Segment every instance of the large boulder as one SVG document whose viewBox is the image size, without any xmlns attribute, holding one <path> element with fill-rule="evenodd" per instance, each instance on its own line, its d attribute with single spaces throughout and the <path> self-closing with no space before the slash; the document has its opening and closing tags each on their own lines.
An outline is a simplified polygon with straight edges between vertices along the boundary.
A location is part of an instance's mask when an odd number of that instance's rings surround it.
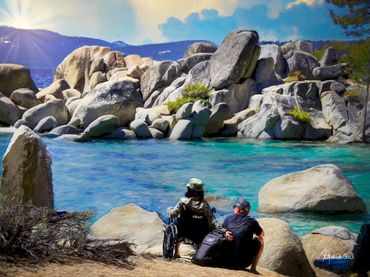
<svg viewBox="0 0 370 277">
<path fill-rule="evenodd" d="M 306 254 L 311 267 L 314 272 L 316 276 L 329 277 L 338 277 L 343 275 L 338 273 L 338 274 L 316 267 L 313 263 L 315 259 L 321 259 L 341 256 L 341 257 L 345 256 L 351 258 L 353 254 L 353 250 L 356 243 L 356 235 L 352 233 L 347 229 L 343 227 L 335 226 L 328 226 L 313 231 L 309 234 L 306 235 L 301 238 L 304 250 Z"/>
<path fill-rule="evenodd" d="M 275 73 L 274 65 L 274 61 L 272 57 L 267 57 L 269 58 L 260 58 L 257 63 L 256 68 L 254 75 L 254 79 L 256 80 L 257 86 L 257 91 L 262 91 L 262 89 L 275 85 L 281 84 L 282 82 L 281 78 Z"/>
<path fill-rule="evenodd" d="M 283 54 L 280 46 L 276 44 L 268 44 L 264 45 L 261 45 L 261 52 L 259 58 L 260 59 L 268 58 L 272 58 L 273 60 L 274 66 L 274 70 L 279 76 L 284 77 L 286 73 L 287 68 L 287 64 Z"/>
<path fill-rule="evenodd" d="M 288 276 L 313 276 L 313 273 L 310 267 L 301 242 L 299 237 L 292 231 L 287 223 L 281 220 L 272 218 L 258 218 L 258 222 L 265 233 L 264 240 L 264 247 L 262 255 L 259 262 L 259 266 L 263 267 Z"/>
<path fill-rule="evenodd" d="M 176 79 L 181 75 L 181 66 L 177 62 L 169 61 L 159 62 L 154 64 L 145 71 L 141 77 L 140 81 L 141 91 L 143 96 L 143 100 L 146 101 L 151 95 L 155 91 L 161 88 L 166 87 L 172 83 Z"/>
<path fill-rule="evenodd" d="M 58 126 L 63 125 L 68 123 L 69 115 L 68 109 L 65 105 L 63 100 L 56 99 L 58 100 L 52 100 L 42 104 L 36 106 L 28 110 L 23 114 L 22 119 L 24 119 L 30 127 L 31 129 L 35 128 L 38 123 L 44 118 L 48 116 L 53 116 L 57 120 Z"/>
<path fill-rule="evenodd" d="M 26 88 L 30 89 L 35 92 L 39 91 L 36 86 L 31 77 L 30 70 L 22 65 L 12 64 L 0 64 L 0 92 L 4 94 L 5 96 L 10 97 L 13 92 L 14 91 L 20 88 Z"/>
<path fill-rule="evenodd" d="M 95 59 L 99 59 L 105 56 L 111 50 L 107 47 L 95 46 L 84 46 L 75 50 L 71 53 L 59 64 L 57 68 L 54 76 L 54 80 L 63 79 L 69 84 L 70 88 L 76 89 L 81 92 L 89 90 L 90 88 L 89 79 L 90 81 L 90 69 Z M 110 61 L 108 62 L 114 63 L 114 61 Z"/>
<path fill-rule="evenodd" d="M 95 223 L 92 226 L 90 235 L 95 238 L 107 240 L 122 240 L 133 244 L 132 247 L 134 251 L 141 253 L 153 253 L 153 250 L 156 249 L 156 254 L 160 254 L 159 249 L 160 251 L 163 240 L 163 231 L 164 225 L 156 212 L 149 212 L 134 204 L 129 204 L 124 206 L 114 208 L 106 215 L 101 218 Z"/>
<path fill-rule="evenodd" d="M 0 92 L 0 122 L 4 123 L 11 126 L 22 117 L 22 112 L 9 98 L 5 96 Z"/>
<path fill-rule="evenodd" d="M 44 102 L 46 96 L 51 95 L 57 98 L 58 99 L 64 99 L 64 97 L 62 93 L 63 91 L 70 88 L 68 84 L 65 80 L 61 79 L 57 80 L 56 80 L 48 87 L 43 89 L 36 94 L 37 99 L 38 99 L 42 102 Z"/>
<path fill-rule="evenodd" d="M 54 204 L 51 165 L 51 158 L 46 146 L 38 136 L 25 126 L 21 126 L 15 131 L 3 158 L 2 167 L 1 189 L 3 196 L 8 197 L 12 201 L 24 203 L 29 202 L 38 207 L 42 207 L 53 208 Z"/>
<path fill-rule="evenodd" d="M 335 80 L 347 74 L 346 70 L 347 64 L 343 63 L 339 64 L 338 64 L 327 66 L 323 66 L 314 68 L 313 72 L 313 76 L 315 79 L 322 80 Z"/>
<path fill-rule="evenodd" d="M 329 125 L 333 127 L 333 135 L 337 137 L 340 141 L 351 141 L 356 138 L 359 132 L 359 122 L 351 122 L 349 116 L 345 99 L 333 91 L 326 91 L 321 94 L 321 101 L 323 114 L 326 121 Z"/>
<path fill-rule="evenodd" d="M 223 125 L 224 121 L 228 118 L 230 113 L 230 109 L 228 105 L 225 103 L 220 103 L 212 107 L 208 122 L 207 121 L 205 132 L 204 131 L 205 136 L 214 136 L 219 132 Z"/>
<path fill-rule="evenodd" d="M 298 40 L 294 43 L 297 50 L 300 50 L 310 54 L 313 54 L 314 52 L 314 47 L 313 43 L 306 41 Z"/>
<path fill-rule="evenodd" d="M 247 78 L 251 77 L 256 65 L 260 52 L 260 48 L 258 45 L 259 39 L 258 32 L 246 30 L 237 30 L 227 35 L 227 36 L 219 47 L 210 59 L 210 66 L 211 86 L 217 89 L 221 89 L 239 81 L 241 79 Z"/>
<path fill-rule="evenodd" d="M 120 120 L 117 116 L 111 115 L 103 115 L 96 119 L 91 123 L 88 126 L 84 131 L 82 135 L 84 139 L 85 138 L 90 138 L 97 137 L 110 133 L 116 129 L 119 126 Z"/>
<path fill-rule="evenodd" d="M 256 83 L 253 79 L 249 78 L 251 79 L 246 79 L 243 83 L 239 84 L 234 84 L 227 88 L 217 91 L 212 92 L 210 95 L 210 101 L 213 107 L 214 106 L 220 103 L 226 103 L 230 109 L 228 117 L 230 117 L 234 114 L 238 112 L 247 108 L 249 103 L 250 98 L 257 92 Z"/>
<path fill-rule="evenodd" d="M 49 132 L 49 135 L 54 136 L 59 136 L 67 134 L 80 134 L 81 132 L 81 130 L 71 125 L 63 125 L 58 127 L 57 127 Z"/>
<path fill-rule="evenodd" d="M 188 73 L 195 65 L 203 61 L 209 60 L 212 55 L 213 54 L 203 53 L 198 53 L 200 54 L 195 54 L 183 59 L 179 60 L 178 61 L 178 62 L 181 66 L 182 70 L 184 73 Z"/>
<path fill-rule="evenodd" d="M 265 213 L 296 212 L 305 211 L 323 213 L 341 213 L 365 212 L 366 208 L 365 204 L 357 194 L 350 181 L 344 176 L 342 172 L 336 165 L 330 164 L 325 164 L 310 168 L 305 170 L 292 173 L 275 178 L 264 185 L 259 192 L 258 196 L 259 206 L 259 211 Z"/>
<path fill-rule="evenodd" d="M 306 77 L 309 79 L 313 79 L 313 73 L 312 73 L 314 69 L 315 68 L 320 66 L 319 61 L 312 55 L 308 53 L 298 50 L 293 50 L 288 52 L 285 56 L 288 65 L 289 73 L 291 73 L 295 71 L 299 71 L 300 72 Z"/>
<path fill-rule="evenodd" d="M 320 65 L 323 66 L 330 66 L 338 63 L 339 60 L 337 51 L 335 48 L 329 47 L 325 50 L 324 54 L 320 60 Z"/>
<path fill-rule="evenodd" d="M 106 82 L 98 86 L 83 98 L 79 102 L 73 113 L 72 119 L 78 118 L 81 122 L 81 126 L 86 128 L 91 122 L 103 115 L 111 114 L 117 116 L 120 120 L 119 125 L 125 126 L 135 115 L 136 108 L 143 105 L 141 93 L 135 88 L 135 84 L 127 80 L 123 81 L 111 82 Z"/>
<path fill-rule="evenodd" d="M 199 84 L 206 87 L 210 87 L 210 80 L 211 82 L 210 75 L 210 65 L 209 61 L 202 61 L 195 65 L 189 72 L 186 79 L 183 87 L 187 86 L 188 85 Z M 174 97 L 170 100 L 174 101 Z M 181 95 L 182 91 L 181 92 L 179 95 Z"/>
<path fill-rule="evenodd" d="M 175 140 L 190 140 L 192 137 L 192 133 L 194 124 L 194 120 L 192 119 L 180 119 L 173 128 L 169 138 Z"/>
<path fill-rule="evenodd" d="M 130 123 L 130 127 L 139 139 L 140 138 L 151 138 L 152 136 L 152 135 L 146 122 L 142 120 L 138 119 L 136 119 Z"/>
<path fill-rule="evenodd" d="M 24 88 L 23 88 L 15 90 L 11 95 L 10 98 L 14 104 L 15 104 L 22 107 L 29 109 L 39 104 L 40 104 L 40 102 L 37 98 L 35 92 L 30 89 Z"/>
<path fill-rule="evenodd" d="M 196 42 L 189 45 L 184 54 L 184 58 L 187 58 L 193 55 L 200 53 L 213 53 L 217 50 L 217 46 L 214 45 L 214 44 L 206 42 Z"/>
</svg>

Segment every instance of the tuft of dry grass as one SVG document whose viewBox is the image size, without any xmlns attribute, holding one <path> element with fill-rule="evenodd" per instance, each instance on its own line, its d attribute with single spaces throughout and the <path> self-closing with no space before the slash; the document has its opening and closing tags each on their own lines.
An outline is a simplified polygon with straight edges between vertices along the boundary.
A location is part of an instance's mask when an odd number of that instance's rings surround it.
<svg viewBox="0 0 370 277">
<path fill-rule="evenodd" d="M 94 240 L 88 239 L 89 227 L 89 221 L 92 215 L 90 211 L 84 212 L 55 212 L 46 208 L 35 207 L 30 204 L 15 203 L 4 200 L 0 202 L 0 269 L 2 264 L 10 263 L 28 265 L 36 265 L 48 262 L 62 262 L 72 258 L 96 261 L 108 264 L 129 268 L 133 266 L 126 259 L 133 254 L 129 243 L 121 241 L 112 241 Z"/>
</svg>

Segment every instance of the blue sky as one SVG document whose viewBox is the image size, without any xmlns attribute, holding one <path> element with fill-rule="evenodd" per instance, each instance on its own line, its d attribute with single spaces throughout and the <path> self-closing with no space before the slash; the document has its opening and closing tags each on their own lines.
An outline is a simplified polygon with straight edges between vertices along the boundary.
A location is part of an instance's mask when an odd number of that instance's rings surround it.
<svg viewBox="0 0 370 277">
<path fill-rule="evenodd" d="M 39 0 L 0 0 L 0 25 L 8 25 L 26 28 L 39 28 L 52 30 L 67 35 L 85 36 L 99 38 L 110 41 L 121 40 L 133 44 L 194 39 L 205 39 L 220 43 L 227 33 L 238 28 L 254 29 L 259 32 L 261 40 L 293 40 L 298 38 L 305 39 L 347 39 L 342 27 L 334 25 L 329 14 L 330 6 L 323 0 L 182 0 L 65 0 L 61 1 Z"/>
</svg>

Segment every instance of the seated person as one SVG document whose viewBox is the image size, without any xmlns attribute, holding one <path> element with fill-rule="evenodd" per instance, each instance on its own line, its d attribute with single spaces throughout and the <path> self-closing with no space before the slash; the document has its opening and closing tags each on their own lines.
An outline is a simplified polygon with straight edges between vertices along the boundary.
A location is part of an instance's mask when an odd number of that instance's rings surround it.
<svg viewBox="0 0 370 277">
<path fill-rule="evenodd" d="M 211 208 L 208 203 L 204 198 L 203 182 L 199 179 L 192 177 L 186 186 L 187 190 L 184 197 L 180 199 L 175 208 L 168 208 L 167 212 L 170 217 L 177 217 L 178 221 L 177 226 L 178 230 L 177 241 L 175 252 L 175 257 L 179 257 L 179 242 L 184 240 L 184 238 L 189 239 L 195 243 L 200 244 L 205 236 L 212 230 L 220 226 L 218 226 Z"/>
<path fill-rule="evenodd" d="M 226 235 L 228 242 L 225 246 L 224 261 L 226 267 L 239 268 L 245 268 L 251 265 L 251 272 L 258 273 L 256 269 L 257 265 L 262 253 L 264 242 L 263 240 L 264 232 L 257 221 L 253 218 L 249 217 L 250 205 L 248 201 L 244 200 L 239 200 L 234 206 L 234 213 L 226 218 L 222 226 L 223 228 L 227 229 Z"/>
</svg>

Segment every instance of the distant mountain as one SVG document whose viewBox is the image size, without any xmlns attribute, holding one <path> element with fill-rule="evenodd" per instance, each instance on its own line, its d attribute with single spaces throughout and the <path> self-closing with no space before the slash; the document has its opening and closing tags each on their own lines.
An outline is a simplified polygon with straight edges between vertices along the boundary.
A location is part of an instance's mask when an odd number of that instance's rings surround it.
<svg viewBox="0 0 370 277">
<path fill-rule="evenodd" d="M 27 30 L 4 26 L 0 26 L 0 63 L 12 63 L 21 64 L 31 68 L 44 69 L 54 69 L 69 53 L 78 48 L 85 45 L 96 45 L 109 47 L 113 50 L 117 50 L 122 52 L 127 55 L 132 54 L 137 54 L 141 56 L 150 57 L 156 60 L 176 60 L 182 58 L 183 54 L 188 46 L 197 41 L 184 41 L 163 43 L 142 45 L 130 45 L 122 41 L 110 42 L 98 39 L 83 37 L 64 36 L 58 33 L 46 30 Z"/>
</svg>

